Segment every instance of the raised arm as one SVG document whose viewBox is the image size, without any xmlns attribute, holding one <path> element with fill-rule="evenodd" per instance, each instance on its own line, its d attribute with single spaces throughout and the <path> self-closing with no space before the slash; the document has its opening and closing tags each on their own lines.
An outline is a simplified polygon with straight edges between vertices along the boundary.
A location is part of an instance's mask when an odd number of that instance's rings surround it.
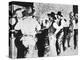
<svg viewBox="0 0 80 60">
<path fill-rule="evenodd" d="M 21 22 L 20 21 L 16 24 L 15 29 L 16 30 L 20 30 L 21 28 Z"/>
<path fill-rule="evenodd" d="M 54 34 L 55 35 L 64 27 L 60 26 L 58 26 L 55 22 L 53 25 L 55 29 L 56 27 L 56 30 Z"/>
</svg>

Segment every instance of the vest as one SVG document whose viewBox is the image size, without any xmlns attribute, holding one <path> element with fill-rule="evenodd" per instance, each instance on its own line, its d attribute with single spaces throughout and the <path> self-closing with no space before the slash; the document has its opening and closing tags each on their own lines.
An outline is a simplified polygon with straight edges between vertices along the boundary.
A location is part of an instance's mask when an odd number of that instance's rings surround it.
<svg viewBox="0 0 80 60">
<path fill-rule="evenodd" d="M 48 33 L 53 33 L 57 30 L 53 27 L 54 20 L 51 25 L 48 29 Z"/>
</svg>

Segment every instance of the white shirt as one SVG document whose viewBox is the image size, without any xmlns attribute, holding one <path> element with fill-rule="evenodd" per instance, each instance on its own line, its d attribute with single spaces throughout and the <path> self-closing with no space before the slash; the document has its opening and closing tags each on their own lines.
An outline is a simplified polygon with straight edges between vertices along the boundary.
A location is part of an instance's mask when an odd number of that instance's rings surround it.
<svg viewBox="0 0 80 60">
<path fill-rule="evenodd" d="M 36 20 L 37 19 L 31 18 L 33 17 L 30 17 L 26 18 L 23 20 L 19 22 L 18 23 L 15 28 L 15 29 L 20 30 L 21 30 L 23 34 L 35 35 L 36 33 L 35 28 L 37 28 L 37 30 L 40 30 L 41 27 L 40 26 Z"/>
<path fill-rule="evenodd" d="M 56 32 L 54 34 L 56 35 L 63 27 L 63 25 L 59 26 L 58 25 L 56 20 L 54 24 L 53 22 L 53 27 L 56 28 Z"/>
<path fill-rule="evenodd" d="M 69 20 L 64 21 L 64 18 L 62 18 L 61 25 L 62 23 L 63 27 L 69 27 Z"/>
<path fill-rule="evenodd" d="M 73 29 L 78 29 L 78 23 L 75 23 L 75 20 L 73 20 Z"/>
<path fill-rule="evenodd" d="M 54 22 L 56 23 L 53 23 L 54 28 L 59 29 L 63 28 L 63 25 L 61 20 L 61 26 L 58 26 L 57 21 Z"/>
</svg>

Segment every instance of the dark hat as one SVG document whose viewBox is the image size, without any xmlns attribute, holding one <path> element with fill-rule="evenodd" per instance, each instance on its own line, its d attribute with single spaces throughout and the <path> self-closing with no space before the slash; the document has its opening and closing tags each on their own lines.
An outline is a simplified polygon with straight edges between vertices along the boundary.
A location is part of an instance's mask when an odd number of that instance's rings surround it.
<svg viewBox="0 0 80 60">
<path fill-rule="evenodd" d="M 61 16 L 62 18 L 63 16 L 63 14 L 62 16 L 61 11 L 58 11 L 57 15 Z"/>
<path fill-rule="evenodd" d="M 54 19 L 56 19 L 55 14 L 56 13 L 52 12 L 49 14 L 47 15 L 50 16 Z"/>
</svg>

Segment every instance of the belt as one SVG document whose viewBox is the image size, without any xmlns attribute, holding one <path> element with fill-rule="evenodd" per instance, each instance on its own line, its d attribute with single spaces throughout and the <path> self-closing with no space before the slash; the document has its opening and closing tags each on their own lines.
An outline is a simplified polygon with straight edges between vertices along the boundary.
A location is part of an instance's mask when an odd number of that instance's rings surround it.
<svg viewBox="0 0 80 60">
<path fill-rule="evenodd" d="M 29 35 L 25 34 L 27 35 L 23 34 L 23 36 L 27 37 L 28 36 L 33 37 L 33 35 Z"/>
</svg>

